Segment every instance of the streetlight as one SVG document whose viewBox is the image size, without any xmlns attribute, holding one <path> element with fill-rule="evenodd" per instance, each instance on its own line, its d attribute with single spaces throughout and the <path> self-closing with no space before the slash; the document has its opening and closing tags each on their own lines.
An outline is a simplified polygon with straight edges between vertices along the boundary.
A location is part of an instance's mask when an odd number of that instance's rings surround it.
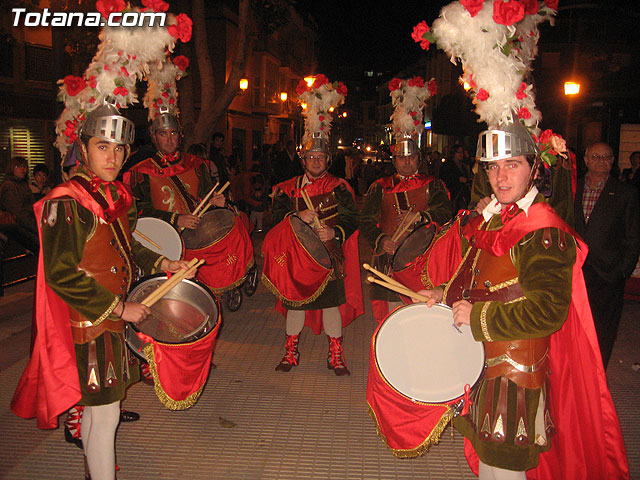
<svg viewBox="0 0 640 480">
<path fill-rule="evenodd" d="M 286 102 L 288 98 L 288 93 L 285 91 L 284 91 L 280 93 L 280 99 L 282 102 Z"/>
<path fill-rule="evenodd" d="M 564 82 L 564 94 L 568 96 L 575 95 L 579 94 L 580 90 L 580 83 L 579 83 L 572 81 L 566 81 L 568 82 Z"/>
<path fill-rule="evenodd" d="M 302 110 L 306 110 L 308 106 L 306 103 L 301 103 L 301 106 Z"/>
<path fill-rule="evenodd" d="M 345 112 L 347 111 L 343 112 L 342 117 L 345 118 L 348 116 L 347 112 Z"/>
<path fill-rule="evenodd" d="M 315 81 L 316 77 L 314 76 L 306 76 L 308 77 L 304 77 L 304 79 L 307 84 L 309 88 L 312 87 L 312 86 Z"/>
<path fill-rule="evenodd" d="M 248 88 L 248 83 L 249 85 L 248 79 L 244 78 L 242 78 L 239 82 L 239 87 L 243 94 Z"/>
</svg>

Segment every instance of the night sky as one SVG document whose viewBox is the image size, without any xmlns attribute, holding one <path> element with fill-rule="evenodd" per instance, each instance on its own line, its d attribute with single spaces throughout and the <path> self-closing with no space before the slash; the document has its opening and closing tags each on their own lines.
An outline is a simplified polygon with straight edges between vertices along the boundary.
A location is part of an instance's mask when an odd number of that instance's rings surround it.
<svg viewBox="0 0 640 480">
<path fill-rule="evenodd" d="M 317 20 L 320 39 L 318 57 L 320 70 L 332 74 L 337 67 L 360 64 L 365 70 L 386 71 L 396 72 L 425 53 L 410 37 L 413 26 L 424 19 L 430 26 L 439 13 L 440 8 L 450 2 L 446 1 L 405 1 L 371 2 L 347 0 L 328 0 L 320 1 L 298 0 L 296 3 L 302 11 L 310 13 Z"/>
</svg>

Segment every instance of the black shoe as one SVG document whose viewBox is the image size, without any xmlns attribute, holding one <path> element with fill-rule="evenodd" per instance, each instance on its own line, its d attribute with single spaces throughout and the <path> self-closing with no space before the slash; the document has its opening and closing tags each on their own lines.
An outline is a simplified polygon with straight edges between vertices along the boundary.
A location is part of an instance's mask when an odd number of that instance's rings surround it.
<svg viewBox="0 0 640 480">
<path fill-rule="evenodd" d="M 139 420 L 140 416 L 138 413 L 132 411 L 122 410 L 121 409 L 120 418 L 121 422 L 133 422 Z"/>
<path fill-rule="evenodd" d="M 82 440 L 79 438 L 73 437 L 69 429 L 65 426 L 64 430 L 65 440 L 69 443 L 71 443 L 77 446 L 78 448 L 83 449 Z"/>
</svg>

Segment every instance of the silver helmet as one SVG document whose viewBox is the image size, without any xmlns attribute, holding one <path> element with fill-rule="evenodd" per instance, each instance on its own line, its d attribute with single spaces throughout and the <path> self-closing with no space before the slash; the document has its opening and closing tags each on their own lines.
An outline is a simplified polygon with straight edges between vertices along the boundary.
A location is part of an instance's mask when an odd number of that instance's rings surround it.
<svg viewBox="0 0 640 480">
<path fill-rule="evenodd" d="M 180 123 L 177 117 L 169 112 L 169 108 L 165 106 L 161 106 L 159 109 L 159 115 L 152 121 L 150 129 L 153 134 L 160 130 L 168 130 L 175 129 L 181 132 L 182 130 Z"/>
<path fill-rule="evenodd" d="M 314 132 L 312 136 L 306 140 L 304 146 L 303 151 L 304 153 L 311 152 L 319 152 L 327 154 L 329 153 L 329 142 L 327 138 L 323 136 L 318 132 Z"/>
<path fill-rule="evenodd" d="M 408 136 L 404 136 L 397 139 L 396 143 L 392 147 L 392 152 L 393 156 L 409 156 L 417 154 L 419 155 L 420 151 L 416 142 L 412 137 Z"/>
<path fill-rule="evenodd" d="M 135 137 L 135 126 L 133 122 L 120 114 L 119 110 L 112 104 L 107 103 L 92 111 L 88 114 L 85 121 L 80 130 L 81 136 L 94 137 L 120 144 L 132 144 Z"/>
<path fill-rule="evenodd" d="M 529 130 L 518 121 L 506 123 L 500 125 L 495 129 L 488 130 L 481 132 L 478 138 L 477 151 L 477 158 L 481 161 L 495 161 L 519 156 L 536 155 L 539 153 L 533 137 Z"/>
</svg>

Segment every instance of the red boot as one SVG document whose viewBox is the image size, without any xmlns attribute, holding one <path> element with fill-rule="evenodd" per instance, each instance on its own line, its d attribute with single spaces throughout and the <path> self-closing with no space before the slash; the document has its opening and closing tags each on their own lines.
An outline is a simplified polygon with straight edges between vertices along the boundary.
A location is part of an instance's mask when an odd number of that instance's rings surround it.
<svg viewBox="0 0 640 480">
<path fill-rule="evenodd" d="M 78 448 L 83 449 L 81 434 L 81 421 L 84 409 L 83 405 L 77 405 L 69 409 L 66 420 L 64 422 L 64 429 L 65 439 L 67 442 L 75 444 Z"/>
<path fill-rule="evenodd" d="M 343 337 L 332 337 L 328 336 L 329 344 L 329 349 L 327 361 L 327 368 L 333 370 L 337 376 L 349 376 L 350 372 L 347 368 L 343 355 L 342 341 Z"/>
<path fill-rule="evenodd" d="M 286 335 L 285 354 L 278 365 L 274 368 L 277 371 L 289 372 L 293 366 L 297 366 L 299 362 L 299 357 L 300 357 L 298 349 L 299 334 L 297 335 Z"/>
</svg>

